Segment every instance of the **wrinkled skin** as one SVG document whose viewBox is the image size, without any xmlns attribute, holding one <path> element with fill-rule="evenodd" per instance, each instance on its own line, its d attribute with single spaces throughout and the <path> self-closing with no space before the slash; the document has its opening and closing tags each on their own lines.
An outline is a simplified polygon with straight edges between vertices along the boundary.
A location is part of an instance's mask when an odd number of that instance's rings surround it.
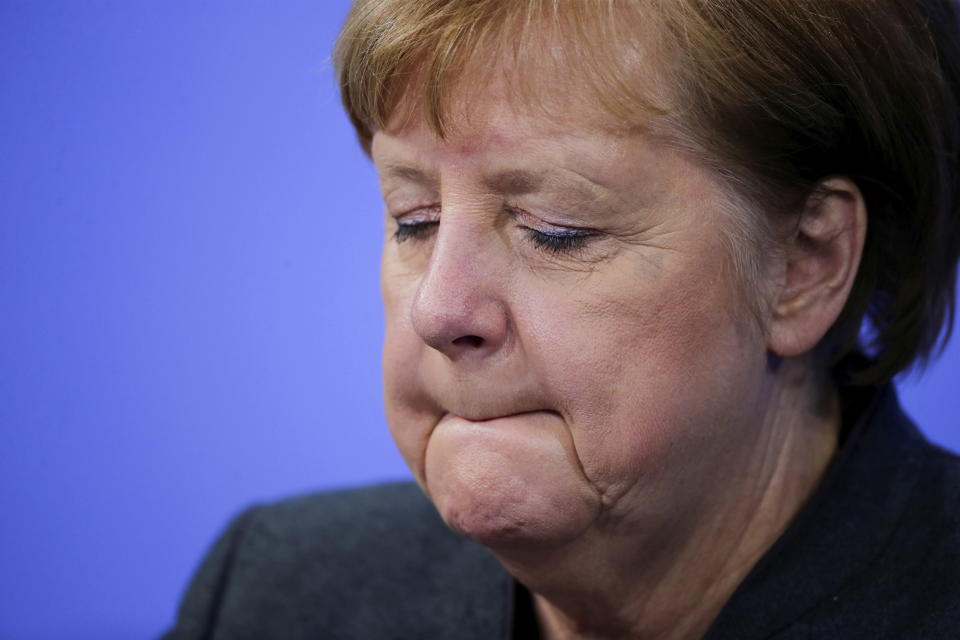
<svg viewBox="0 0 960 640">
<path fill-rule="evenodd" d="M 746 310 L 749 303 L 731 265 L 723 234 L 722 192 L 712 175 L 687 156 L 657 146 L 638 132 L 615 134 L 586 121 L 555 123 L 504 102 L 483 108 L 463 131 L 442 142 L 421 122 L 374 135 L 373 150 L 388 214 L 382 276 L 387 323 L 384 363 L 389 424 L 400 449 L 417 478 L 452 528 L 493 548 L 566 543 L 597 527 L 645 526 L 651 519 L 684 517 L 682 505 L 691 505 L 720 478 L 739 472 L 741 457 L 757 438 L 755 414 L 762 406 L 767 359 L 764 336 Z M 551 234 L 570 233 L 570 229 L 589 229 L 590 238 L 567 253 L 538 245 L 530 229 Z M 422 224 L 419 237 L 396 240 L 397 223 Z M 504 175 L 521 170 L 533 176 Z"/>
</svg>

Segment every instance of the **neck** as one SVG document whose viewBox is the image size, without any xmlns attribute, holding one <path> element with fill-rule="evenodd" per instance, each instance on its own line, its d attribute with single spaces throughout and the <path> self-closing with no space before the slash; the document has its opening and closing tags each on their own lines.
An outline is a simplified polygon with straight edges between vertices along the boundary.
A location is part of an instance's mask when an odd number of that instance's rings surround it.
<svg viewBox="0 0 960 640">
<path fill-rule="evenodd" d="M 834 387 L 821 384 L 804 363 L 784 362 L 773 376 L 758 412 L 756 425 L 741 431 L 752 435 L 745 445 L 711 457 L 711 470 L 701 475 L 670 513 L 659 512 L 655 520 L 628 522 L 612 515 L 578 539 L 558 549 L 519 554 L 497 554 L 507 569 L 533 592 L 536 611 L 544 637 L 551 640 L 620 638 L 685 640 L 701 638 L 747 573 L 783 532 L 815 488 L 835 450 L 840 418 L 839 402 Z M 667 481 L 688 481 L 682 474 Z"/>
</svg>

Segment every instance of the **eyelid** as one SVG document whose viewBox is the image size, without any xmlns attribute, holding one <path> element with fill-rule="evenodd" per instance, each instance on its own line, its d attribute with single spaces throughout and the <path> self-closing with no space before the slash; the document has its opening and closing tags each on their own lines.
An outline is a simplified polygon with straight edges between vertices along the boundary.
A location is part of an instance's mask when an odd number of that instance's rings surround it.
<svg viewBox="0 0 960 640">
<path fill-rule="evenodd" d="M 399 244 L 408 240 L 425 239 L 439 224 L 440 207 L 437 205 L 427 207 L 419 207 L 397 215 L 390 214 L 397 226 L 393 234 L 393 239 Z"/>
<path fill-rule="evenodd" d="M 505 205 L 505 211 L 513 217 L 518 228 L 524 230 L 529 240 L 537 250 L 556 255 L 564 254 L 575 255 L 601 233 L 595 229 L 551 223 L 516 207 Z M 440 204 L 427 207 L 419 207 L 397 215 L 391 214 L 397 226 L 393 234 L 394 240 L 398 243 L 414 240 L 425 239 L 433 233 L 439 225 L 441 209 Z"/>
<path fill-rule="evenodd" d="M 520 219 L 521 225 L 538 232 L 549 235 L 564 236 L 581 236 L 598 234 L 597 230 L 592 228 L 573 225 L 552 223 L 515 206 L 507 205 L 505 208 L 509 214 Z"/>
<path fill-rule="evenodd" d="M 516 207 L 511 206 L 506 209 L 516 220 L 517 226 L 525 231 L 530 241 L 538 251 L 555 256 L 581 257 L 581 253 L 600 233 L 597 229 L 551 223 Z"/>
<path fill-rule="evenodd" d="M 431 205 L 422 207 L 416 207 L 409 209 L 397 214 L 390 214 L 399 225 L 405 222 L 411 223 L 424 222 L 433 222 L 438 220 L 441 209 L 439 205 Z"/>
</svg>

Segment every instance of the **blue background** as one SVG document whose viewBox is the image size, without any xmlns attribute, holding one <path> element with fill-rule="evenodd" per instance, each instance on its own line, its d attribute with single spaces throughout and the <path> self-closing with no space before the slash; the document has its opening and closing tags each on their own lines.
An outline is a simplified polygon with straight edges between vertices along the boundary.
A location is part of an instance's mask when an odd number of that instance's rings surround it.
<svg viewBox="0 0 960 640">
<path fill-rule="evenodd" d="M 171 621 L 182 587 L 225 520 L 246 504 L 311 490 L 408 476 L 383 424 L 378 363 L 382 333 L 377 277 L 382 221 L 374 175 L 340 109 L 328 56 L 348 3 L 344 0 L 263 2 L 0 1 L 0 572 L 0 638 L 152 638 Z M 960 449 L 957 425 L 960 348 L 957 342 L 922 380 L 902 383 L 904 402 L 934 440 Z"/>
</svg>

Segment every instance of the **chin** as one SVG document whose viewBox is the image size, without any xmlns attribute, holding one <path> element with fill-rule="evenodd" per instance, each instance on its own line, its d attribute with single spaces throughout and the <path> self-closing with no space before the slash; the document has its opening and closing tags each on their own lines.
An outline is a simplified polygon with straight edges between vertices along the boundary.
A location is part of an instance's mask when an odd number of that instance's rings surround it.
<svg viewBox="0 0 960 640">
<path fill-rule="evenodd" d="M 465 495 L 450 495 L 457 492 L 445 491 L 437 502 L 438 509 L 447 525 L 455 532 L 482 545 L 492 548 L 512 547 L 535 543 L 545 537 L 548 532 L 534 517 L 536 511 L 517 504 L 512 499 L 472 493 Z"/>
<path fill-rule="evenodd" d="M 456 532 L 495 551 L 531 547 L 559 546 L 577 538 L 592 525 L 600 511 L 599 497 L 569 458 L 562 444 L 555 441 L 549 433 L 539 433 L 534 437 L 523 437 L 516 429 L 504 430 L 460 423 L 436 430 L 427 448 L 424 471 L 427 492 L 447 525 Z"/>
<path fill-rule="evenodd" d="M 501 489 L 486 487 L 482 489 L 446 486 L 433 500 L 447 525 L 455 532 L 494 551 L 554 548 L 574 540 L 593 522 L 595 511 L 581 500 L 570 500 L 566 508 L 558 508 L 556 502 L 524 491 L 522 487 L 512 487 L 508 485 Z"/>
</svg>

